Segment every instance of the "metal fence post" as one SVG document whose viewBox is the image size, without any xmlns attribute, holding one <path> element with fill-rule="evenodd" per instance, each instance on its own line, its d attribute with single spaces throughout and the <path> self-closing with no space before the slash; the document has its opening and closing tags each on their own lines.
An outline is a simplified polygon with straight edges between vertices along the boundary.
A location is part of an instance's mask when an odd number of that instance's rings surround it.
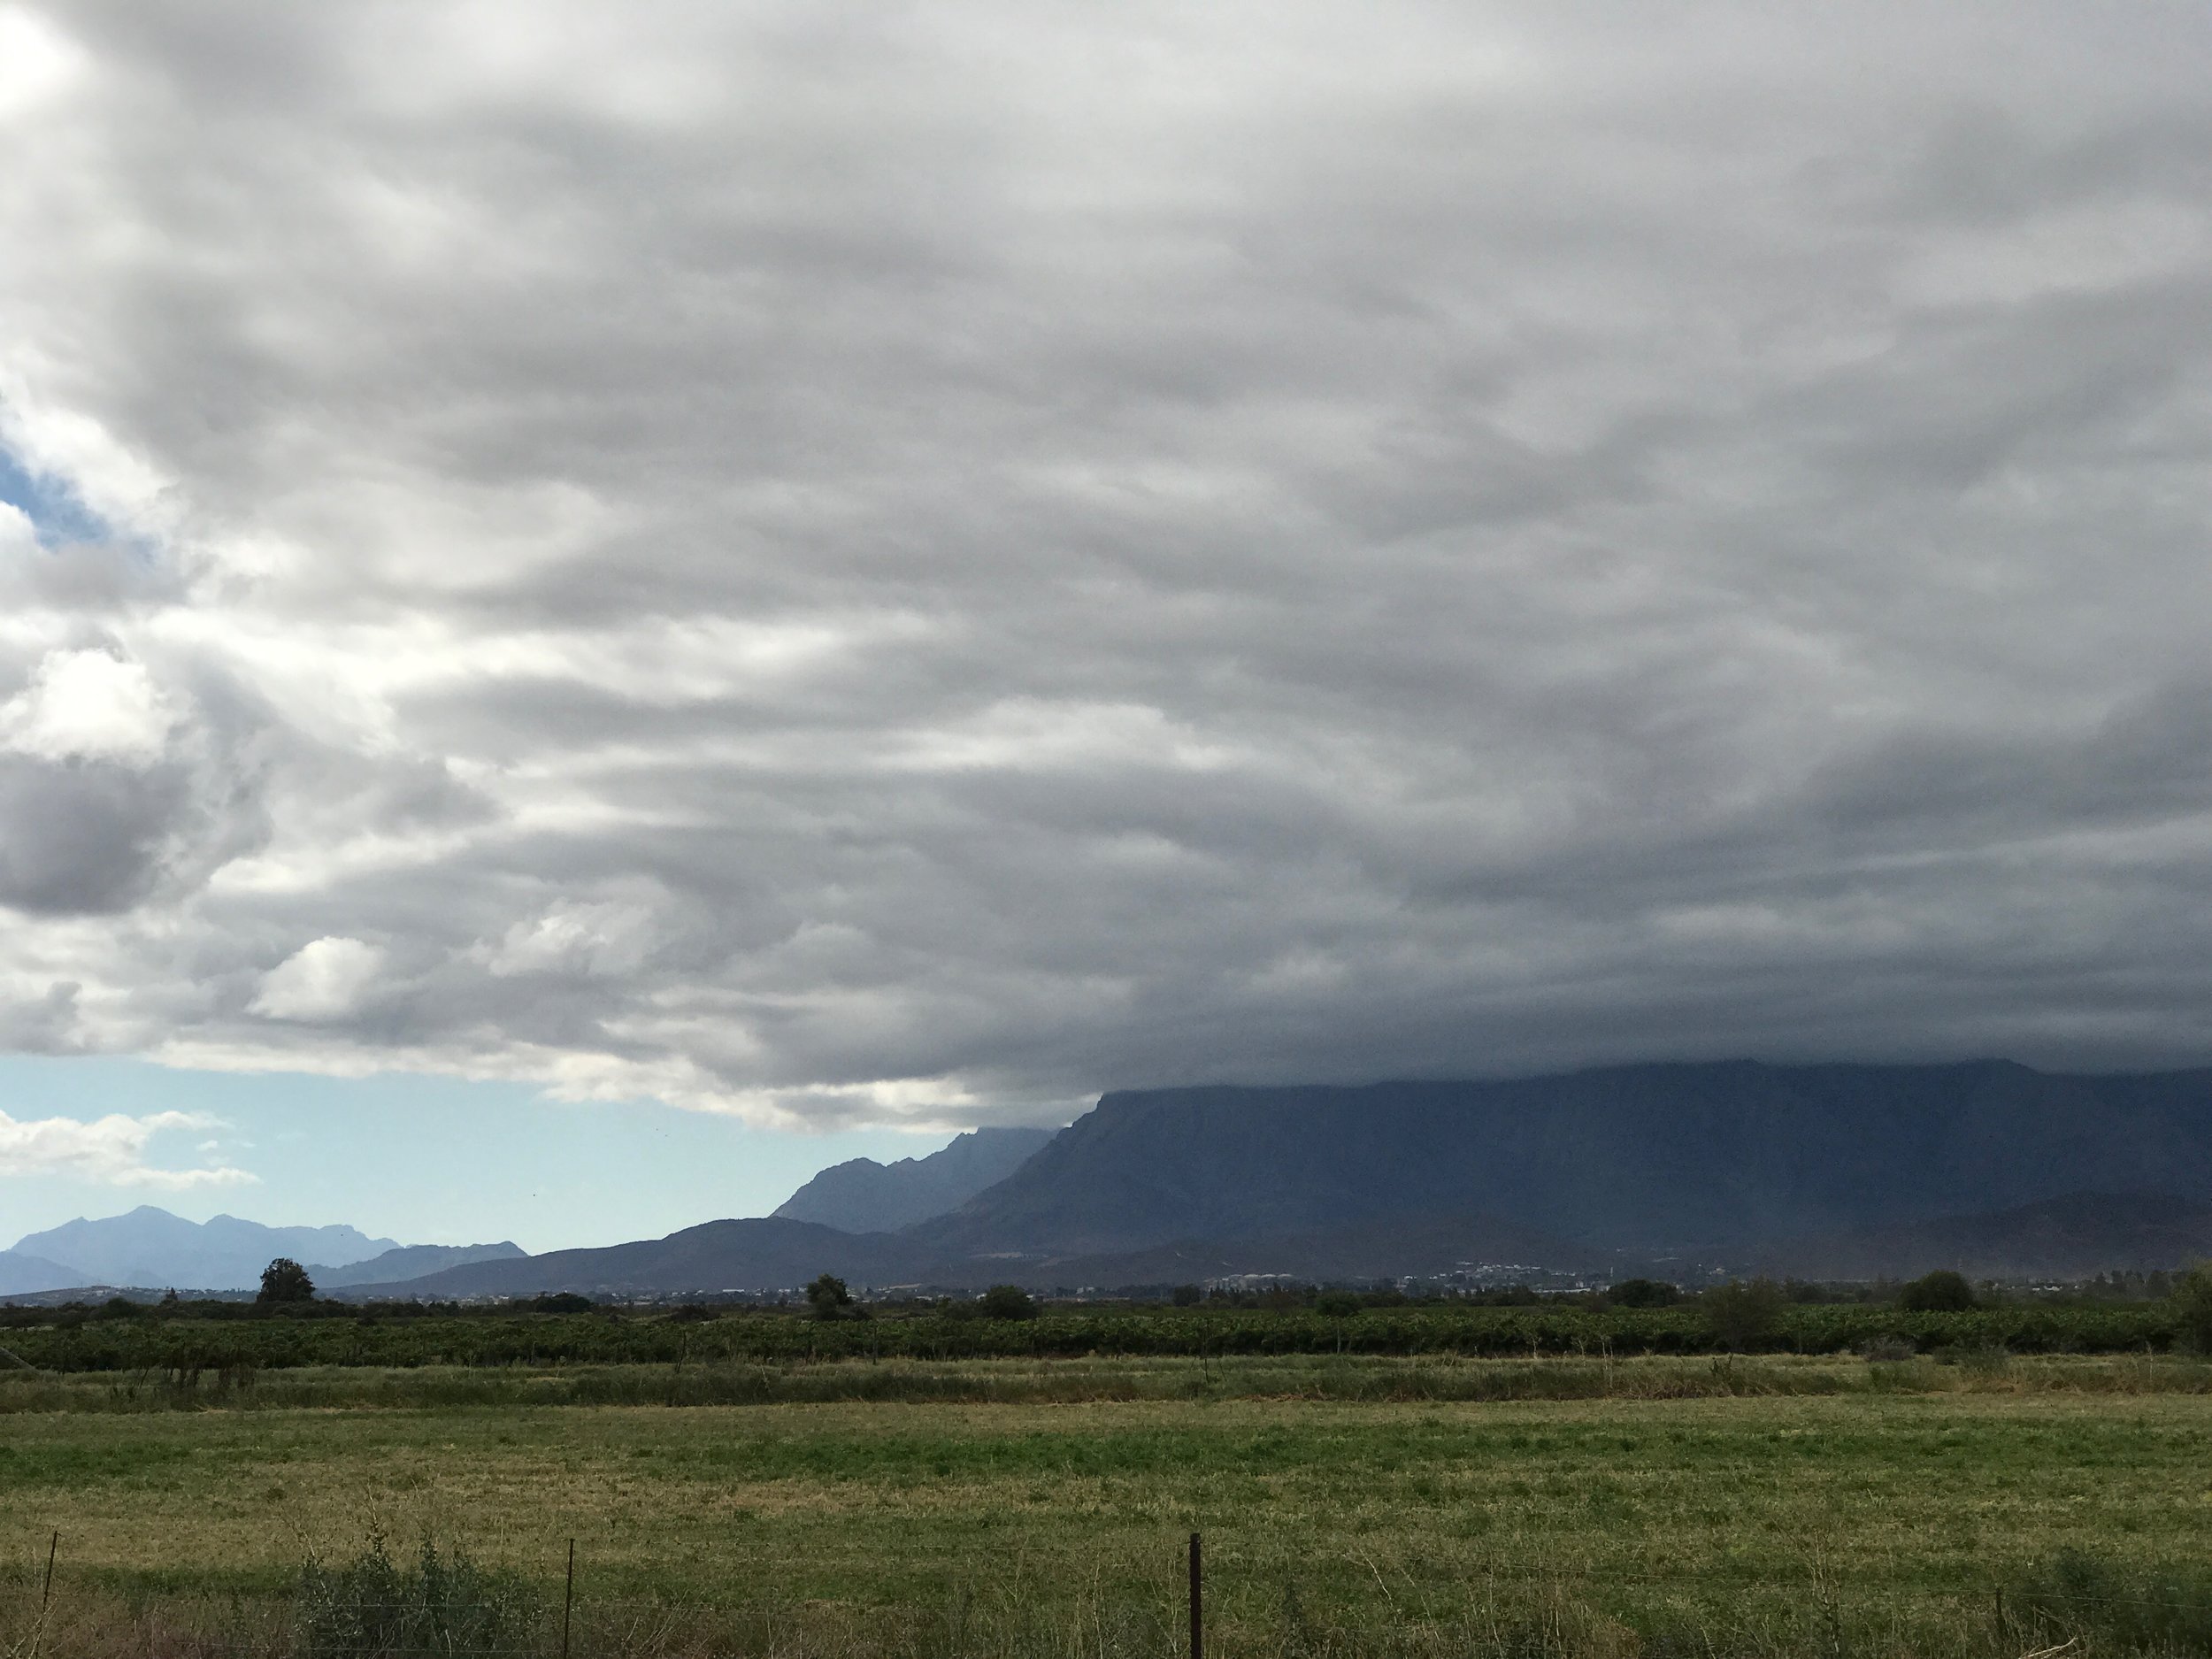
<svg viewBox="0 0 2212 1659">
<path fill-rule="evenodd" d="M 1188 1560 L 1189 1628 L 1189 1659 L 1202 1659 L 1202 1544 L 1200 1532 L 1190 1533 Z"/>
<path fill-rule="evenodd" d="M 575 1576 L 575 1540 L 572 1538 L 568 1542 L 566 1576 L 564 1606 L 561 1646 L 561 1659 L 569 1659 L 571 1641 L 571 1627 Z"/>
</svg>

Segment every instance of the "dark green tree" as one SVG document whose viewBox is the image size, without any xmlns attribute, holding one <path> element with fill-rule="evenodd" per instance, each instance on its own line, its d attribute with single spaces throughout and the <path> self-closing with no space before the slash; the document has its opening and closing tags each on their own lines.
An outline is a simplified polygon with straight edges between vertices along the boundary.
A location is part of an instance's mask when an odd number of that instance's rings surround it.
<svg viewBox="0 0 2212 1659">
<path fill-rule="evenodd" d="M 262 1305 L 310 1303 L 315 1299 L 315 1287 L 306 1270 L 297 1262 L 287 1257 L 280 1257 L 273 1260 L 263 1271 L 256 1302 Z"/>
<path fill-rule="evenodd" d="M 1902 1286 L 1898 1297 L 1899 1308 L 1909 1312 L 1952 1312 L 1971 1310 L 1978 1303 L 1970 1285 L 1960 1273 L 1950 1270 L 1936 1270 Z"/>
<path fill-rule="evenodd" d="M 1029 1319 L 1037 1317 L 1038 1308 L 1033 1298 L 1019 1286 L 1009 1284 L 993 1286 L 984 1293 L 978 1304 L 980 1310 L 987 1317 L 1010 1320 Z"/>
<path fill-rule="evenodd" d="M 806 1295 L 814 1317 L 825 1320 L 833 1320 L 843 1317 L 851 1307 L 853 1299 L 846 1284 L 841 1279 L 825 1272 L 806 1287 Z"/>
<path fill-rule="evenodd" d="M 2196 1354 L 2212 1356 L 2212 1262 L 2199 1262 L 2176 1282 L 2170 1294 L 2178 1333 L 2185 1344 Z"/>
<path fill-rule="evenodd" d="M 1189 1307 L 1197 1305 L 1202 1300 L 1202 1292 L 1197 1284 L 1185 1284 L 1175 1286 L 1172 1293 L 1172 1304 L 1178 1307 Z"/>
<path fill-rule="evenodd" d="M 1612 1305 L 1630 1309 L 1645 1309 L 1671 1306 L 1681 1300 L 1680 1289 L 1673 1284 L 1645 1278 L 1632 1278 L 1613 1285 L 1607 1293 L 1607 1299 Z"/>
<path fill-rule="evenodd" d="M 589 1298 L 575 1293 L 559 1292 L 540 1294 L 517 1301 L 511 1305 L 518 1311 L 561 1314 L 591 1312 L 598 1305 Z"/>
<path fill-rule="evenodd" d="M 1747 1281 L 1734 1280 L 1704 1293 L 1699 1302 L 1712 1335 L 1731 1351 L 1743 1351 L 1770 1339 L 1779 1328 L 1786 1302 L 1780 1287 L 1769 1279 L 1760 1278 Z"/>
</svg>

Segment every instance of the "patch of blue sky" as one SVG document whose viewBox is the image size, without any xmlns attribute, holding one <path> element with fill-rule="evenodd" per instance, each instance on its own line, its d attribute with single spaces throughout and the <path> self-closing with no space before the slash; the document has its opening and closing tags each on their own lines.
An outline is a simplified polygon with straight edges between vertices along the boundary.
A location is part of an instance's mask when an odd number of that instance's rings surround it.
<svg viewBox="0 0 2212 1659">
<path fill-rule="evenodd" d="M 128 1057 L 0 1056 L 0 1110 L 19 1122 L 178 1111 L 219 1118 L 222 1127 L 165 1129 L 146 1145 L 143 1163 L 155 1169 L 227 1166 L 252 1172 L 255 1183 L 173 1188 L 96 1181 L 56 1172 L 0 1171 L 0 1246 L 79 1216 L 111 1216 L 148 1202 L 198 1221 L 225 1212 L 273 1225 L 348 1224 L 408 1243 L 515 1242 L 531 1252 L 657 1237 L 709 1219 L 766 1215 L 820 1168 L 851 1158 L 924 1156 L 953 1137 L 877 1129 L 814 1134 L 754 1127 L 731 1117 L 683 1111 L 653 1102 L 568 1103 L 549 1101 L 527 1085 L 392 1073 L 359 1078 L 180 1071 Z"/>
<path fill-rule="evenodd" d="M 4 445 L 0 445 L 0 499 L 19 509 L 31 521 L 42 544 L 48 547 L 104 539 L 111 534 L 108 526 L 83 503 L 65 481 L 28 468 Z"/>
</svg>

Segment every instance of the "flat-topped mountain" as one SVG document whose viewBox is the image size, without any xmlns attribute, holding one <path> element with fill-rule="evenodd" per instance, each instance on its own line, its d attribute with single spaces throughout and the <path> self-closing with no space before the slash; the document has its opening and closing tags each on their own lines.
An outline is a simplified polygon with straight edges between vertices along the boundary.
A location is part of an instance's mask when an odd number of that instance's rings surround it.
<svg viewBox="0 0 2212 1659">
<path fill-rule="evenodd" d="M 924 1157 L 901 1159 L 887 1164 L 867 1158 L 854 1159 L 821 1171 L 772 1213 L 775 1217 L 818 1224 L 852 1233 L 892 1232 L 946 1213 L 1010 1175 L 1053 1139 L 1057 1130 L 1018 1127 L 985 1127 L 960 1135 L 946 1147 Z"/>
<path fill-rule="evenodd" d="M 2077 1192 L 2154 1193 L 2212 1201 L 2212 1071 L 2124 1076 L 2057 1075 L 2001 1062 L 1932 1066 L 1781 1065 L 1741 1063 L 1622 1067 L 1509 1081 L 1386 1083 L 1364 1087 L 1213 1087 L 1110 1094 L 1008 1179 L 910 1235 L 939 1256 L 1010 1251 L 1087 1254 L 1140 1249 L 1180 1239 L 1278 1236 L 1401 1215 L 1483 1216 L 1609 1248 L 1737 1245 L 2019 1205 Z"/>
</svg>

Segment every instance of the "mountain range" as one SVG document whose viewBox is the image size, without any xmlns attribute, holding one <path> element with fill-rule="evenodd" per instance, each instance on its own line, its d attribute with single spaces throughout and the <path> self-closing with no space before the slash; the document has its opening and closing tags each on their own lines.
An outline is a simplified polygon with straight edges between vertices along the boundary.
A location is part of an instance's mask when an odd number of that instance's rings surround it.
<svg viewBox="0 0 2212 1659">
<path fill-rule="evenodd" d="M 1944 1066 L 1781 1066 L 1745 1063 L 1612 1068 L 1511 1081 L 1386 1083 L 1369 1087 L 1215 1087 L 1111 1093 L 1064 1131 L 975 1131 L 931 1156 L 826 1169 L 767 1217 L 710 1222 L 657 1240 L 528 1257 L 512 1245 L 403 1248 L 347 1228 L 276 1229 L 221 1217 L 200 1228 L 151 1208 L 32 1235 L 0 1257 L 0 1294 L 82 1284 L 250 1287 L 276 1254 L 308 1262 L 321 1288 L 345 1296 L 486 1297 L 550 1291 L 658 1295 L 798 1287 L 826 1271 L 867 1286 L 1128 1286 L 1265 1273 L 1344 1280 L 1451 1272 L 1688 1271 L 1694 1264 L 1834 1279 L 1907 1275 L 1947 1265 L 1983 1277 L 2076 1277 L 2111 1268 L 2172 1266 L 2212 1251 L 2212 1071 L 2107 1076 L 2053 1074 L 2001 1061 Z"/>
<path fill-rule="evenodd" d="M 408 1294 L 472 1296 L 560 1287 L 653 1293 L 798 1286 L 823 1271 L 871 1284 L 1117 1286 L 1256 1271 L 1348 1279 L 1502 1263 L 1571 1271 L 1658 1261 L 1786 1264 L 1808 1277 L 1854 1277 L 1853 1264 L 1900 1273 L 1968 1259 L 1988 1275 L 2042 1274 L 2059 1259 L 2097 1267 L 2173 1264 L 2197 1253 L 2191 1206 L 2212 1206 L 2212 1072 L 2065 1076 L 1998 1061 L 1941 1066 L 1781 1066 L 1747 1063 L 1613 1068 L 1512 1081 L 1390 1083 L 1365 1087 L 1200 1088 L 1110 1094 L 1004 1178 L 949 1211 L 897 1230 L 833 1231 L 787 1217 L 710 1224 L 654 1241 L 452 1269 L 414 1282 Z M 2068 1229 L 2065 1250 L 2045 1249 L 2055 1229 Z"/>
<path fill-rule="evenodd" d="M 511 1243 L 455 1247 L 401 1245 L 346 1225 L 273 1227 L 223 1214 L 197 1224 L 150 1205 L 98 1220 L 81 1218 L 24 1238 L 0 1256 L 0 1294 L 22 1294 L 85 1286 L 233 1291 L 257 1286 L 263 1269 L 279 1256 L 302 1262 L 319 1288 L 330 1289 L 354 1283 L 401 1281 L 471 1261 L 520 1257 L 525 1254 Z"/>
<path fill-rule="evenodd" d="M 986 1127 L 965 1133 L 935 1153 L 887 1164 L 863 1157 L 828 1167 L 812 1178 L 772 1213 L 772 1217 L 815 1223 L 850 1233 L 896 1231 L 949 1211 L 1011 1174 L 1055 1137 L 1055 1130 L 1023 1127 Z"/>
</svg>

